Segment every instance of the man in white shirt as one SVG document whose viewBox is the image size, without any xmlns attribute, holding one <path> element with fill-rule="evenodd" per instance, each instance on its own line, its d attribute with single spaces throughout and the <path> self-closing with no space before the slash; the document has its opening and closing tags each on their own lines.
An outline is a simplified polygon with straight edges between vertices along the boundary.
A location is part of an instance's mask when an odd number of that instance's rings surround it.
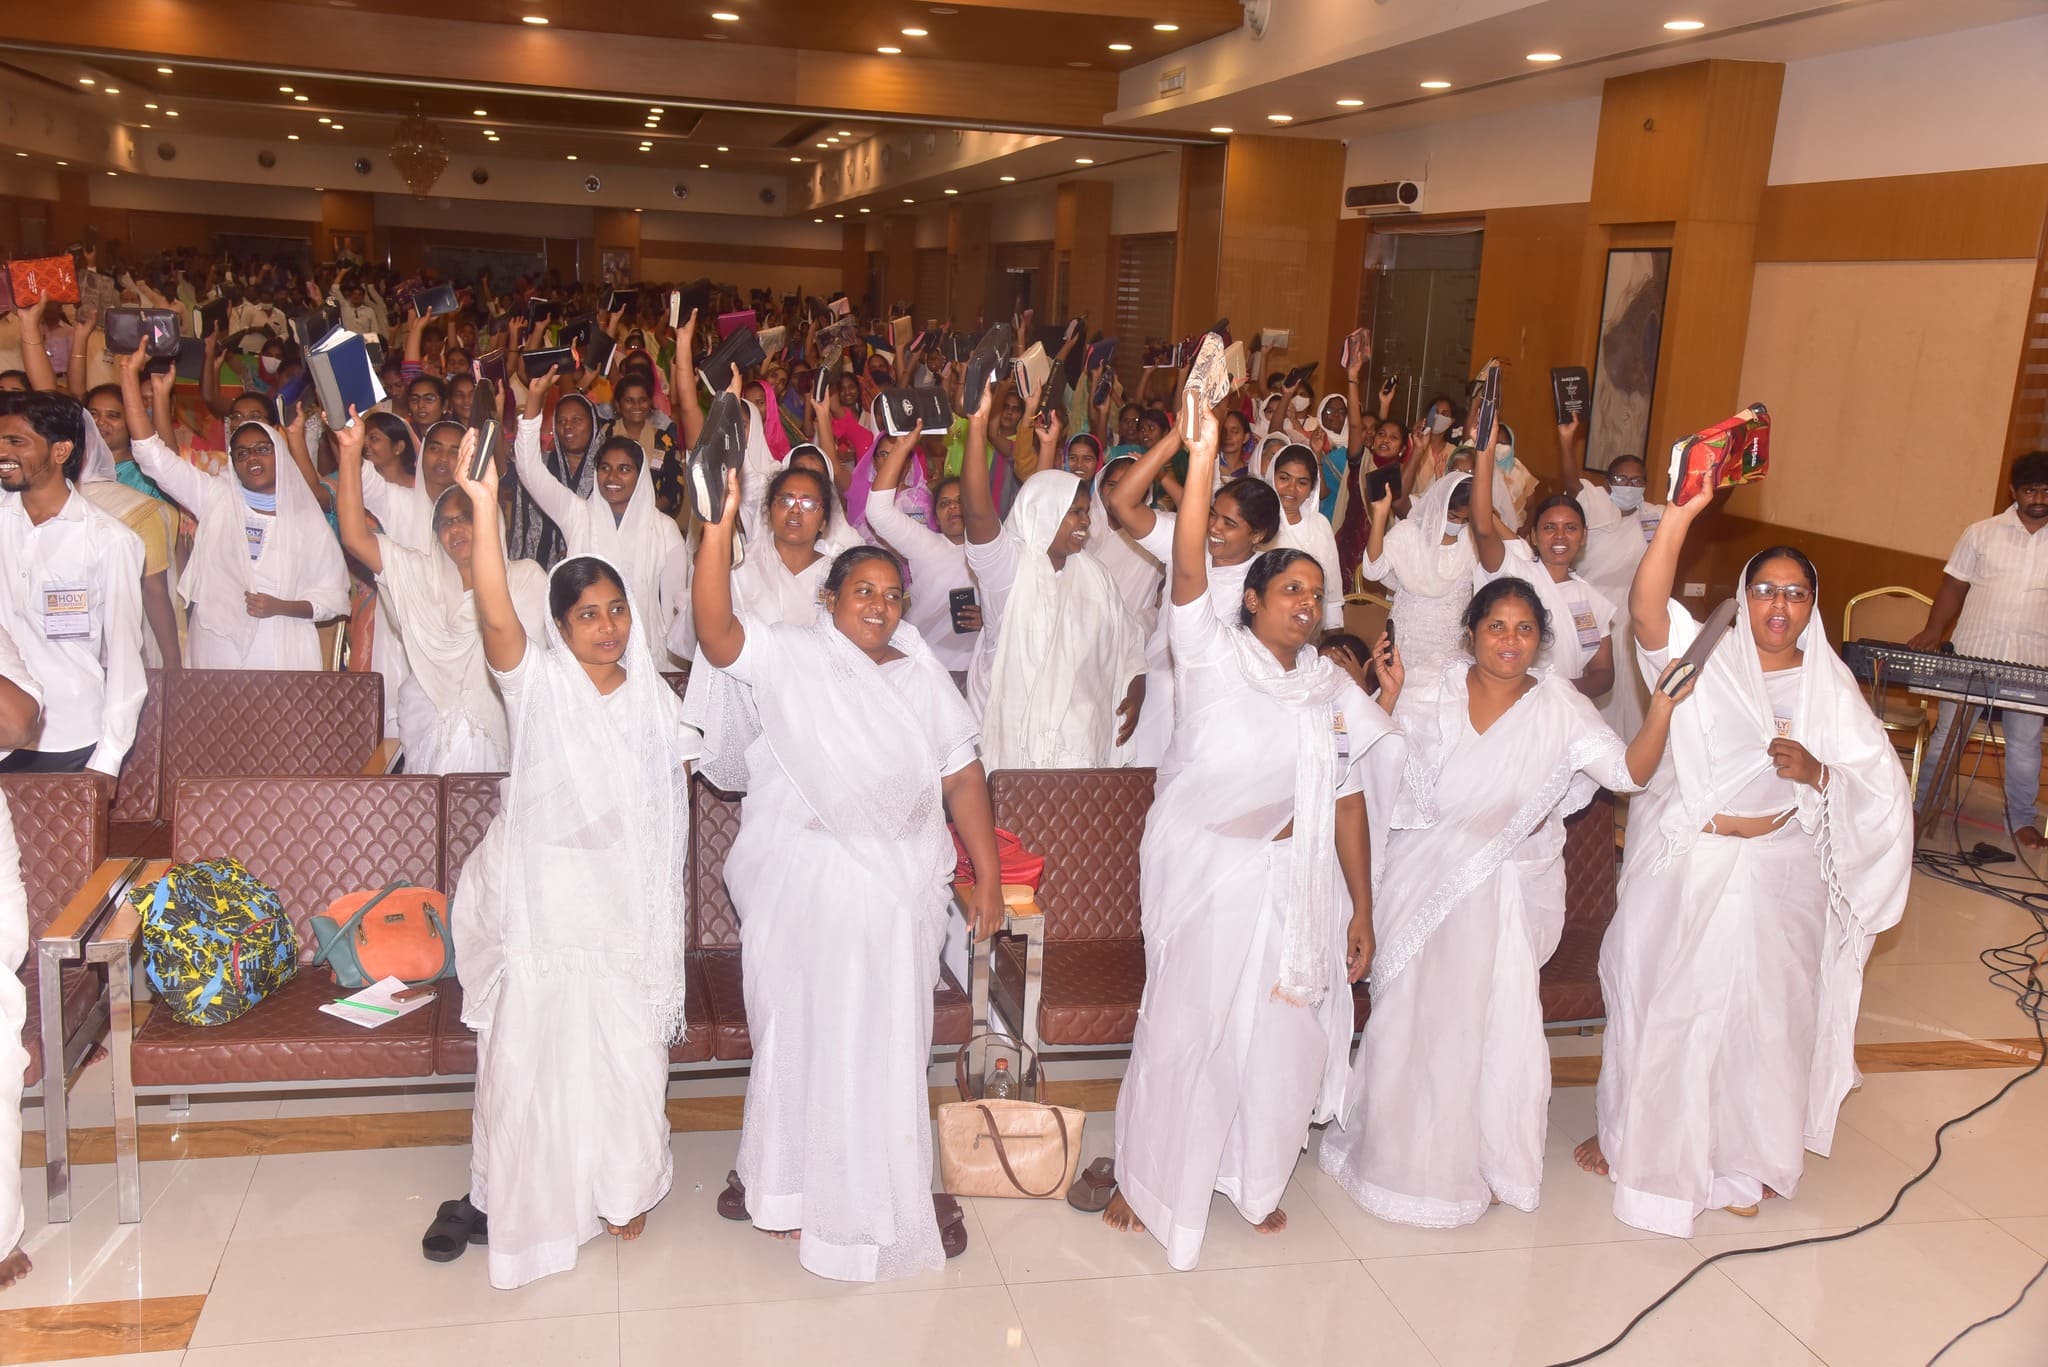
<svg viewBox="0 0 2048 1367">
<path fill-rule="evenodd" d="M 1908 643 L 1917 650 L 1932 651 L 1948 638 L 1959 655 L 2048 668 L 2048 532 L 2048 451 L 2035 451 L 2015 461 L 2010 479 L 2011 505 L 1998 515 L 1967 527 L 1947 564 L 1925 628 Z M 2032 850 L 2044 847 L 2037 811 L 2042 762 L 2043 716 L 2035 713 L 1999 710 L 2005 743 L 2003 766 L 2007 818 L 2017 843 Z M 1928 753 L 1940 754 L 1955 716 L 1956 704 L 1944 701 Z M 1923 801 L 1934 779 L 1934 765 L 1923 766 L 1918 798 Z"/>
<path fill-rule="evenodd" d="M 20 1039 L 26 1017 L 26 988 L 17 971 L 27 954 L 29 933 L 26 895 L 19 868 L 19 852 L 6 796 L 0 794 L 0 1290 L 26 1278 L 32 1267 L 22 1244 L 26 1218 L 21 1199 L 21 1089 L 29 1059 Z M 36 733 L 42 700 L 9 635 L 0 628 L 0 748 L 26 743 Z"/>
<path fill-rule="evenodd" d="M 88 769 L 115 777 L 132 742 L 147 689 L 142 652 L 141 577 L 144 547 L 133 531 L 77 493 L 72 483 L 82 459 L 86 416 L 75 398 L 44 392 L 0 395 L 0 627 L 11 637 L 45 702 L 41 728 L 32 742 L 0 755 L 0 772 L 72 772 Z"/>
<path fill-rule="evenodd" d="M 350 279 L 343 288 L 331 296 L 331 301 L 336 305 L 342 327 L 372 340 L 379 339 L 382 330 L 379 311 L 371 302 L 362 281 Z"/>
</svg>

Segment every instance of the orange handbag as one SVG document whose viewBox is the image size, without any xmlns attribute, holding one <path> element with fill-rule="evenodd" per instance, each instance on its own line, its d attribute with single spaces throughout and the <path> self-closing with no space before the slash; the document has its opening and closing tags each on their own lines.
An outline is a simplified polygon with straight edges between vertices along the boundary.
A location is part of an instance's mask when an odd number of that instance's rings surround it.
<svg viewBox="0 0 2048 1367">
<path fill-rule="evenodd" d="M 10 261 L 7 265 L 14 306 L 20 309 L 41 301 L 76 304 L 81 300 L 73 259 L 66 256 Z"/>
<path fill-rule="evenodd" d="M 327 964 L 342 988 L 357 990 L 392 976 L 414 987 L 455 973 L 455 953 L 447 922 L 446 900 L 440 892 L 396 881 L 380 890 L 354 892 L 334 901 L 324 913 L 311 917 L 311 928 L 319 947 L 311 962 Z"/>
</svg>

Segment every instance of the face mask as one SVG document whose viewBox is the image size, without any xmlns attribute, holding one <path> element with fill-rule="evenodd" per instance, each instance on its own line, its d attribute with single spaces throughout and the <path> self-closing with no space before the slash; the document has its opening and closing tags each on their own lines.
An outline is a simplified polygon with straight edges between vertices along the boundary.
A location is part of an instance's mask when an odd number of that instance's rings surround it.
<svg viewBox="0 0 2048 1367">
<path fill-rule="evenodd" d="M 1646 489 L 1639 486 L 1615 486 L 1608 491 L 1613 504 L 1624 514 L 1635 512 L 1643 506 Z"/>
<path fill-rule="evenodd" d="M 1310 401 L 1306 396 L 1298 395 L 1292 401 L 1292 411 L 1298 414 L 1307 413 L 1311 406 Z"/>
<path fill-rule="evenodd" d="M 276 375 L 280 369 L 282 362 L 280 357 L 264 356 L 260 358 L 260 367 L 265 375 Z"/>
<path fill-rule="evenodd" d="M 1439 411 L 1429 419 L 1429 429 L 1433 434 L 1441 435 L 1449 431 L 1452 425 L 1451 415 Z"/>
<path fill-rule="evenodd" d="M 1503 472 L 1509 471 L 1514 465 L 1514 451 L 1511 444 L 1501 444 L 1496 449 L 1496 462 L 1499 469 Z"/>
</svg>

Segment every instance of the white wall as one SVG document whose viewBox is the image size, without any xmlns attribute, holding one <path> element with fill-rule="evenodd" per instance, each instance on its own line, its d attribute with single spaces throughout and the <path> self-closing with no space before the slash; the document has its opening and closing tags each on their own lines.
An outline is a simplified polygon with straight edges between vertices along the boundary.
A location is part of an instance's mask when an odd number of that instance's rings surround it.
<svg viewBox="0 0 2048 1367">
<path fill-rule="evenodd" d="M 1111 234 L 1120 235 L 1177 232 L 1178 223 L 1181 156 L 1177 153 L 1168 153 L 1136 162 L 1121 175 L 1114 177 L 1115 187 L 1112 205 Z"/>
<path fill-rule="evenodd" d="M 87 176 L 88 200 L 93 206 L 184 214 L 198 213 L 317 222 L 321 219 L 321 195 L 310 189 L 288 186 L 269 186 L 212 182 L 172 181 L 133 175 L 107 176 L 95 173 Z"/>
<path fill-rule="evenodd" d="M 512 204 L 452 199 L 436 196 L 420 202 L 407 194 L 377 194 L 373 198 L 374 223 L 383 226 L 506 234 L 532 238 L 568 239 L 593 236 L 595 215 L 593 208 L 527 203 Z"/>
<path fill-rule="evenodd" d="M 642 241 L 707 242 L 739 242 L 762 247 L 797 248 L 838 251 L 842 245 L 840 225 L 829 220 L 824 226 L 814 224 L 810 218 L 767 220 L 749 217 L 703 213 L 648 211 L 641 216 Z"/>
<path fill-rule="evenodd" d="M 1542 204 L 1583 202 L 1590 197 L 1601 100 L 1595 98 L 1502 113 L 1464 121 L 1426 125 L 1349 141 L 1346 160 L 1345 186 L 1404 179 L 1426 181 L 1423 210 L 1435 213 Z"/>
<path fill-rule="evenodd" d="M 1774 184 L 1863 178 L 2048 162 L 2048 15 L 1788 63 L 1769 180 Z"/>
</svg>

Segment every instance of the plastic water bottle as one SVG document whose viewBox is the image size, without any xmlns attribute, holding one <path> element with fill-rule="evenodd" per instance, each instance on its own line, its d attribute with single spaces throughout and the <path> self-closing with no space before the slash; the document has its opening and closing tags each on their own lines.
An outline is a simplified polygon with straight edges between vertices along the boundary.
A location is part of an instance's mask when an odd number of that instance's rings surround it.
<svg viewBox="0 0 2048 1367">
<path fill-rule="evenodd" d="M 984 1099 L 1015 1099 L 1017 1092 L 1016 1080 L 1009 1068 L 1009 1059 L 999 1056 L 985 1079 Z"/>
</svg>

